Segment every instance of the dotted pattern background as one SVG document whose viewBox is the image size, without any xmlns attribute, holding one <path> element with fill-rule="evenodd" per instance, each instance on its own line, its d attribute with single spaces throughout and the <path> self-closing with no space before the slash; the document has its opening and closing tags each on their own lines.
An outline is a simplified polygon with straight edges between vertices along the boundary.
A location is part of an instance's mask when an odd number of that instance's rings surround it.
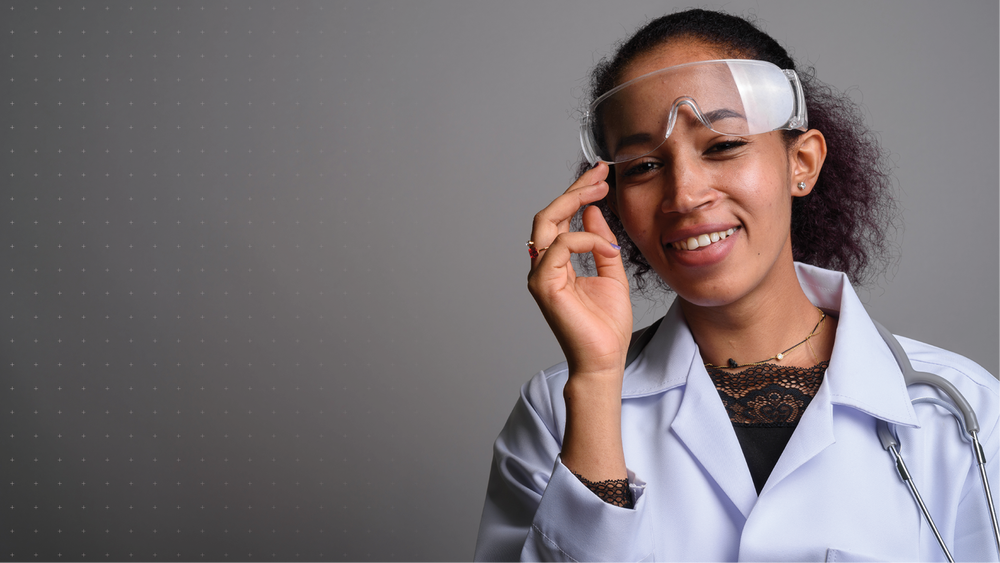
<svg viewBox="0 0 1000 563">
<path fill-rule="evenodd" d="M 25 2 L 3 7 L 3 192 L 2 305 L 3 413 L 3 544 L 13 559 L 352 559 L 394 557 L 391 528 L 377 530 L 387 541 L 353 552 L 345 538 L 366 533 L 394 508 L 371 503 L 370 465 L 396 470 L 397 455 L 375 444 L 360 449 L 347 439 L 364 432 L 367 413 L 358 410 L 372 393 L 394 393 L 387 365 L 351 354 L 366 322 L 341 300 L 391 292 L 335 263 L 366 251 L 347 219 L 372 198 L 371 192 L 328 189 L 338 179 L 328 162 L 345 154 L 344 138 L 371 133 L 346 129 L 332 87 L 359 62 L 336 56 L 351 33 L 325 14 L 340 7 L 318 3 L 169 3 Z"/>
</svg>

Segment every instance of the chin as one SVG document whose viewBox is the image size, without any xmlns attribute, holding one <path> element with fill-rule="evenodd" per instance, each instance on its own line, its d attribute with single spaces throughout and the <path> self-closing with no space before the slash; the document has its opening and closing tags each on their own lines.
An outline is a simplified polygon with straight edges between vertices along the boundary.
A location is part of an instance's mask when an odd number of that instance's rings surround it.
<svg viewBox="0 0 1000 563">
<path fill-rule="evenodd" d="M 729 305 L 737 301 L 748 292 L 738 289 L 738 280 L 729 279 L 677 280 L 673 283 L 667 278 L 663 278 L 671 289 L 685 302 L 700 307 L 717 307 Z"/>
<path fill-rule="evenodd" d="M 677 292 L 678 297 L 684 301 L 692 305 L 706 308 L 726 306 L 736 301 L 737 297 L 721 296 L 717 294 L 709 295 L 705 295 L 700 293 L 692 294 L 685 292 L 684 294 Z"/>
</svg>

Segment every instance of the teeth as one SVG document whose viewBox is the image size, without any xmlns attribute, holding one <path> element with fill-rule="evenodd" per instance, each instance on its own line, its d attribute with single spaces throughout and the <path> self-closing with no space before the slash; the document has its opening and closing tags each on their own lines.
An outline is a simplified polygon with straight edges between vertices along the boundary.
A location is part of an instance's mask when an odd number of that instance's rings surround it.
<svg viewBox="0 0 1000 563">
<path fill-rule="evenodd" d="M 685 240 L 675 242 L 671 244 L 673 248 L 680 250 L 695 250 L 699 248 L 704 247 L 719 241 L 724 240 L 735 232 L 738 228 L 731 228 L 727 230 L 699 235 L 698 237 L 691 237 Z"/>
</svg>

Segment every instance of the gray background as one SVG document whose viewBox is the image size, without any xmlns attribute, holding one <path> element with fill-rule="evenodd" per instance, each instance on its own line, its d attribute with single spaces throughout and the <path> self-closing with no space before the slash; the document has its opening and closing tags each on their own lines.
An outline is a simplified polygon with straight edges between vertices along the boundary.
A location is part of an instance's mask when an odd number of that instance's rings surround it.
<svg viewBox="0 0 1000 563">
<path fill-rule="evenodd" d="M 0 4 L 0 349 L 0 491 L 0 545 L 11 560 L 468 559 L 472 554 L 494 439 L 525 380 L 561 357 L 525 286 L 530 217 L 567 186 L 578 155 L 575 117 L 590 66 L 644 20 L 690 4 L 567 2 L 133 2 L 68 0 Z M 895 235 L 902 253 L 897 267 L 861 295 L 875 316 L 894 331 L 966 354 L 995 374 L 998 370 L 998 7 L 996 2 L 759 2 L 698 3 L 758 17 L 765 29 L 828 82 L 851 93 L 893 154 L 905 229 Z M 648 325 L 663 308 L 640 299 L 635 322 Z"/>
</svg>

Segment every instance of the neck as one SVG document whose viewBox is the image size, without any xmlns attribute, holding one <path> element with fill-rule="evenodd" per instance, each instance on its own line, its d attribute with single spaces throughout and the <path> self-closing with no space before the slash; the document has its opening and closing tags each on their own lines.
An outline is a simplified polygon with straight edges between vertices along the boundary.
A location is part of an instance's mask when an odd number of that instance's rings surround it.
<svg viewBox="0 0 1000 563">
<path fill-rule="evenodd" d="M 791 265 L 790 278 L 787 274 L 769 284 L 768 290 L 745 296 L 735 302 L 720 306 L 699 306 L 680 299 L 685 318 L 699 347 L 704 362 L 725 367 L 730 359 L 741 365 L 766 360 L 802 341 L 813 331 L 822 314 L 808 299 L 798 283 Z M 808 367 L 829 359 L 832 352 L 836 320 L 828 315 L 809 341 L 789 352 L 779 361 L 771 361 L 785 366 Z"/>
</svg>

